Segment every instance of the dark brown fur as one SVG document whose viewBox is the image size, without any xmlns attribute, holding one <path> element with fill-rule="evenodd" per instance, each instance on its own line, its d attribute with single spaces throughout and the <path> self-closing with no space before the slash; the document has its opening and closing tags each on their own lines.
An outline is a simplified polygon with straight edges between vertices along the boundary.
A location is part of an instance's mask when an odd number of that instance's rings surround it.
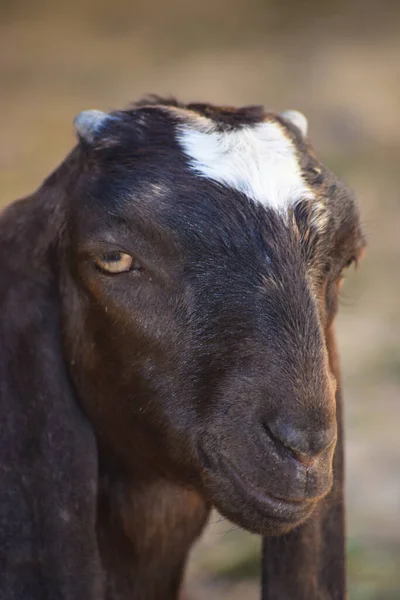
<svg viewBox="0 0 400 600">
<path fill-rule="evenodd" d="M 193 176 L 173 134 L 186 106 L 153 98 L 117 114 L 92 144 L 83 139 L 35 194 L 10 206 L 0 217 L 1 305 L 0 366 L 0 595 L 2 600 L 174 600 L 177 596 L 189 549 L 203 528 L 212 505 L 240 525 L 267 537 L 264 556 L 264 599 L 332 600 L 344 597 L 341 427 L 331 470 L 336 438 L 335 380 L 339 382 L 331 326 L 337 307 L 338 288 L 342 270 L 357 258 L 363 243 L 357 210 L 350 191 L 318 163 L 296 129 L 288 125 L 305 172 L 326 212 L 323 229 L 316 224 L 314 210 L 305 202 L 295 207 L 288 222 L 269 210 L 249 202 L 241 194 Z M 223 109 L 200 104 L 188 106 L 188 120 L 195 111 L 213 118 L 219 127 L 238 127 L 267 118 L 259 108 Z M 95 260 L 111 249 L 132 253 L 141 265 L 138 271 L 109 276 L 96 269 Z"/>
</svg>

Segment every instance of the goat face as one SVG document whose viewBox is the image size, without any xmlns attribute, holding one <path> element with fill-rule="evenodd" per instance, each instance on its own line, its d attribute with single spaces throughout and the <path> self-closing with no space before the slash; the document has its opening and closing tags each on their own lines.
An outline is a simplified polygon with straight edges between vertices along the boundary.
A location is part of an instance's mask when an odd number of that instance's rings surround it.
<svg viewBox="0 0 400 600">
<path fill-rule="evenodd" d="M 332 459 L 336 439 L 335 380 L 328 356 L 327 338 L 335 312 L 339 281 L 344 267 L 357 258 L 363 243 L 356 206 L 350 192 L 318 162 L 305 139 L 303 121 L 265 114 L 257 108 L 236 110 L 197 105 L 185 107 L 157 102 L 110 115 L 84 114 L 76 123 L 81 139 L 71 161 L 69 221 L 63 246 L 68 267 L 62 275 L 65 346 L 76 388 L 98 436 L 100 449 L 127 467 L 146 474 L 151 471 L 195 489 L 224 514 L 243 527 L 264 534 L 285 532 L 306 518 L 331 487 Z"/>
</svg>

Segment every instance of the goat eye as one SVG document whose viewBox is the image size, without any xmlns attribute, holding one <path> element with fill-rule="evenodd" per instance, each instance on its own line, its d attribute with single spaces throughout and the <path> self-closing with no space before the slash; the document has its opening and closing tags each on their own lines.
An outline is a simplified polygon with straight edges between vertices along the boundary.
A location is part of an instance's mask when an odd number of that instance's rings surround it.
<svg viewBox="0 0 400 600">
<path fill-rule="evenodd" d="M 103 254 L 95 260 L 96 266 L 102 271 L 109 273 L 116 274 L 129 271 L 133 268 L 140 269 L 139 265 L 135 265 L 132 256 L 123 252 L 111 252 Z"/>
</svg>

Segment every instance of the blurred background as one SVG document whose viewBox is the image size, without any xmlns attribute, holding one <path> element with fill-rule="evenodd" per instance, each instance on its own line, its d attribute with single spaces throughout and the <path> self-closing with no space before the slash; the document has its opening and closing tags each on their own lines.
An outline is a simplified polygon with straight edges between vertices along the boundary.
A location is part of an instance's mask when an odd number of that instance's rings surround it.
<svg viewBox="0 0 400 600">
<path fill-rule="evenodd" d="M 351 600 L 400 600 L 400 2 L 384 0 L 196 0 L 153 0 L 69 0 L 63 3 L 52 0 L 0 0 L 0 149 L 2 205 L 34 190 L 74 144 L 72 119 L 82 108 L 117 109 L 146 93 L 174 94 L 182 99 L 237 105 L 262 103 L 272 110 L 299 109 L 308 116 L 311 137 L 321 159 L 356 189 L 369 241 L 369 250 L 357 273 L 350 273 L 343 292 L 338 327 L 346 405 L 349 586 Z M 260 539 L 239 530 L 215 514 L 201 541 L 193 551 L 187 574 L 188 597 L 192 600 L 236 599 L 254 600 L 259 598 Z"/>
</svg>

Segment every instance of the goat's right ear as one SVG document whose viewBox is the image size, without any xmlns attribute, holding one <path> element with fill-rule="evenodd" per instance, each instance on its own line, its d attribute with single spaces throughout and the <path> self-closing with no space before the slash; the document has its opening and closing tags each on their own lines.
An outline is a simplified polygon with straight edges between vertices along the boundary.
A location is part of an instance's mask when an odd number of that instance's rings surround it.
<svg viewBox="0 0 400 600">
<path fill-rule="evenodd" d="M 61 594 L 77 600 L 94 600 L 102 596 L 96 529 L 97 477 L 97 451 L 93 432 L 80 407 L 67 371 L 62 350 L 58 272 L 59 260 L 55 255 L 64 220 L 56 193 L 43 189 L 33 196 L 9 206 L 0 216 L 0 422 L 0 598 L 40 600 L 44 597 L 55 598 Z M 4 550 L 6 561 L 1 559 Z"/>
</svg>

